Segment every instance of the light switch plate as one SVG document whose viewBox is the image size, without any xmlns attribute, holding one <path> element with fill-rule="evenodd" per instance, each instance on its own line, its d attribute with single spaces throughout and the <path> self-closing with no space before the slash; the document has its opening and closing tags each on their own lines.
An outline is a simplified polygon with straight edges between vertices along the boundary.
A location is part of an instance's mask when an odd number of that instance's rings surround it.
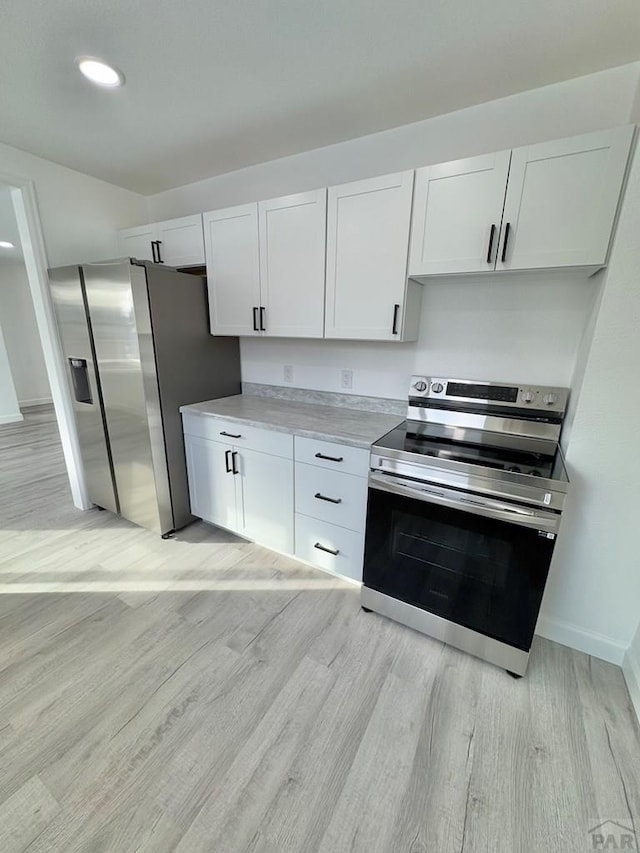
<svg viewBox="0 0 640 853">
<path fill-rule="evenodd" d="M 284 382 L 293 383 L 294 379 L 294 370 L 293 365 L 284 365 Z"/>
<path fill-rule="evenodd" d="M 341 373 L 341 385 L 342 389 L 352 389 L 353 385 L 353 371 L 349 369 L 343 369 Z"/>
</svg>

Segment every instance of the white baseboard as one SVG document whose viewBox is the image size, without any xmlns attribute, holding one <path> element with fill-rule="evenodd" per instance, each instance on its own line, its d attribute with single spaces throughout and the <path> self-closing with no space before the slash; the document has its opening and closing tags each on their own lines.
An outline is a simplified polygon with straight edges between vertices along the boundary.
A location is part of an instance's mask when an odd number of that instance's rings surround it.
<svg viewBox="0 0 640 853">
<path fill-rule="evenodd" d="M 624 675 L 635 712 L 640 724 L 640 659 L 637 653 L 630 647 L 625 655 L 622 667 Z"/>
<path fill-rule="evenodd" d="M 23 415 L 19 412 L 7 415 L 0 415 L 0 425 L 20 422 L 24 420 Z"/>
<path fill-rule="evenodd" d="M 552 618 L 541 614 L 536 627 L 536 634 L 545 638 L 598 658 L 618 665 L 622 665 L 628 647 L 611 638 L 596 632 L 592 632 L 568 622 Z"/>
<path fill-rule="evenodd" d="M 35 398 L 23 400 L 19 401 L 19 405 L 21 409 L 36 406 L 44 405 L 52 403 L 52 397 L 44 397 L 42 398 Z"/>
</svg>

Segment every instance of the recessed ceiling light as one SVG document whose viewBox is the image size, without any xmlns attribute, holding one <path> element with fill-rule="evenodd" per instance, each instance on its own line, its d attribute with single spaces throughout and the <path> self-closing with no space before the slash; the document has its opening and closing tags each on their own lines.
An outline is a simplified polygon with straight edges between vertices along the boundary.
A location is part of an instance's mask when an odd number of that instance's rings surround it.
<svg viewBox="0 0 640 853">
<path fill-rule="evenodd" d="M 115 88 L 123 85 L 125 80 L 124 75 L 120 70 L 98 58 L 87 56 L 81 56 L 76 59 L 76 63 L 81 73 L 92 82 L 100 86 L 110 88 Z"/>
<path fill-rule="evenodd" d="M 10 249 L 15 248 L 15 247 L 14 243 L 7 241 L 0 241 L 0 248 L 6 249 Z"/>
</svg>

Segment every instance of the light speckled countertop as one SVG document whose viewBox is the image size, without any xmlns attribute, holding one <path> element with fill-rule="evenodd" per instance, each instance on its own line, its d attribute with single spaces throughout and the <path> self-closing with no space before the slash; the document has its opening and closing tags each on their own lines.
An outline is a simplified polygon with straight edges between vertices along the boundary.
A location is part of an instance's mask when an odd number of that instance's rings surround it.
<svg viewBox="0 0 640 853">
<path fill-rule="evenodd" d="M 219 417 L 267 429 L 303 436 L 342 443 L 347 445 L 366 448 L 404 420 L 397 415 L 354 410 L 330 406 L 287 401 L 271 398 L 243 394 L 180 407 L 182 413 Z"/>
</svg>

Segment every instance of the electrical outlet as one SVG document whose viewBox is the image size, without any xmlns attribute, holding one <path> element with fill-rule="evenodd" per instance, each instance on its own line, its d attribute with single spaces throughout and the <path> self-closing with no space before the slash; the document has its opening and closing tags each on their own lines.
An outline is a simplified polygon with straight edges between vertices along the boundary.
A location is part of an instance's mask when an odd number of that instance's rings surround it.
<svg viewBox="0 0 640 853">
<path fill-rule="evenodd" d="M 348 369 L 344 369 L 341 373 L 341 385 L 342 389 L 352 389 L 353 385 L 353 371 Z"/>
<path fill-rule="evenodd" d="M 293 377 L 294 369 L 292 365 L 284 365 L 284 381 L 288 383 L 293 383 L 294 379 Z"/>
</svg>

